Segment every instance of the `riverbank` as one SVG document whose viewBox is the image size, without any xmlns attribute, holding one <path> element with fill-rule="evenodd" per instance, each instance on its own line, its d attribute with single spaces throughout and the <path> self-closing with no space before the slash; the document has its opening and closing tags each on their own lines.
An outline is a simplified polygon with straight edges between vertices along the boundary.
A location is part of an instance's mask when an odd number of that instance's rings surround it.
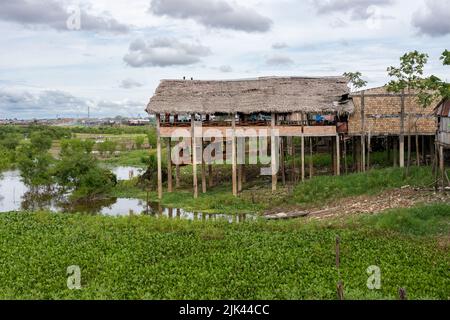
<svg viewBox="0 0 450 320">
<path fill-rule="evenodd" d="M 448 266 L 450 262 L 450 206 L 442 204 L 411 209 L 393 210 L 377 215 L 365 215 L 350 219 L 321 222 L 308 222 L 302 219 L 287 221 L 256 221 L 233 224 L 223 221 L 189 221 L 139 216 L 113 218 L 101 216 L 40 213 L 9 213 L 0 215 L 0 298 L 5 299 L 335 299 L 338 274 L 335 265 L 335 237 L 339 235 L 341 242 L 341 258 L 340 273 L 346 299 L 397 299 L 399 286 L 407 289 L 408 299 L 449 299 L 450 280 L 448 276 Z M 79 266 L 81 271 L 81 290 L 68 290 L 66 268 L 73 265 Z M 373 264 L 381 269 L 381 287 L 378 291 L 367 288 L 367 268 Z"/>
<path fill-rule="evenodd" d="M 429 189 L 433 186 L 433 176 L 431 167 L 411 167 L 409 177 L 404 176 L 404 169 L 397 168 L 374 169 L 365 173 L 355 173 L 343 176 L 318 176 L 304 182 L 299 183 L 292 187 L 280 185 L 278 191 L 274 193 L 270 190 L 269 180 L 265 181 L 261 179 L 251 184 L 244 185 L 244 191 L 237 197 L 233 197 L 229 183 L 223 183 L 219 186 L 208 189 L 206 194 L 200 193 L 198 199 L 193 198 L 192 191 L 187 184 L 172 193 L 164 192 L 163 198 L 160 202 L 164 206 L 211 213 L 243 213 L 262 214 L 269 211 L 318 210 L 322 207 L 331 207 L 337 202 L 350 203 L 356 198 L 361 196 L 376 197 L 384 192 L 397 190 L 403 187 Z M 111 195 L 117 197 L 131 197 L 158 203 L 157 191 L 153 188 L 147 191 L 137 187 L 135 179 L 128 181 L 122 181 L 111 191 Z"/>
</svg>

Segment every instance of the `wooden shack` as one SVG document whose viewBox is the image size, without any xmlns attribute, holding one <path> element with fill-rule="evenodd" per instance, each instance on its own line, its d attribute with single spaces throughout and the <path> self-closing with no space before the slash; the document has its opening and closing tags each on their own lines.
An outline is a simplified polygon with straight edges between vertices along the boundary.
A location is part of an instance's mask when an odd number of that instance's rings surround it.
<svg viewBox="0 0 450 320">
<path fill-rule="evenodd" d="M 416 153 L 417 160 L 420 164 L 420 159 L 424 159 L 425 154 L 431 156 L 433 152 L 434 139 L 436 131 L 436 118 L 434 114 L 434 105 L 424 108 L 417 103 L 417 96 L 413 93 L 396 93 L 388 92 L 387 87 L 379 87 L 357 92 L 351 94 L 354 104 L 354 113 L 348 118 L 348 135 L 359 141 L 362 157 L 361 167 L 363 172 L 367 165 L 367 156 L 370 151 L 370 145 L 373 140 L 379 138 L 386 139 L 388 147 L 394 151 L 394 165 L 400 165 L 402 168 L 405 164 L 405 137 L 411 136 L 410 142 Z M 397 149 L 399 154 L 397 158 Z"/>
<path fill-rule="evenodd" d="M 274 131 L 282 138 L 301 137 L 301 178 L 305 176 L 304 160 L 305 138 L 318 137 L 326 137 L 332 141 L 335 174 L 340 175 L 340 135 L 345 134 L 347 129 L 346 120 L 355 110 L 350 98 L 346 77 L 264 77 L 264 78 L 217 81 L 181 80 L 162 80 L 146 109 L 149 114 L 155 114 L 157 126 L 158 190 L 158 196 L 162 198 L 163 188 L 162 180 L 161 147 L 162 139 L 166 139 L 169 160 L 170 158 L 171 140 L 180 136 L 189 139 L 192 146 L 193 190 L 194 197 L 198 197 L 197 165 L 201 165 L 202 192 L 206 192 L 206 176 L 211 173 L 211 166 L 207 172 L 197 155 L 202 151 L 204 137 L 204 132 L 211 128 L 224 132 L 231 129 L 233 133 L 231 139 L 232 157 L 231 161 L 232 165 L 231 174 L 233 192 L 236 196 L 242 187 L 242 165 L 238 165 L 236 159 L 236 132 L 240 129 L 267 129 L 271 137 L 270 142 L 272 174 L 272 191 L 277 189 L 278 173 L 274 167 L 276 163 L 274 155 L 284 151 L 276 150 Z M 168 175 L 167 188 L 169 193 L 173 190 L 172 181 L 172 162 L 170 161 L 167 169 Z M 195 130 L 197 122 L 201 122 L 201 130 Z"/>
<path fill-rule="evenodd" d="M 436 108 L 436 115 L 438 120 L 437 133 L 436 132 L 437 140 L 437 145 L 439 149 L 439 163 L 441 175 L 441 180 L 444 185 L 445 180 L 448 182 L 445 170 L 445 160 L 446 152 L 450 147 L 450 100 L 446 99 L 441 102 Z"/>
</svg>

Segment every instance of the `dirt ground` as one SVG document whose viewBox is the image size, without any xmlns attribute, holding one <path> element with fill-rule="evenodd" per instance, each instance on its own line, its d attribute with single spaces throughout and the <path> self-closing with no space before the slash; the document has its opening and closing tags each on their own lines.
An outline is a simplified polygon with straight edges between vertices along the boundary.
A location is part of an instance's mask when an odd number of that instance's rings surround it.
<svg viewBox="0 0 450 320">
<path fill-rule="evenodd" d="M 338 200 L 323 207 L 315 207 L 304 211 L 272 212 L 268 212 L 265 216 L 269 219 L 285 219 L 299 217 L 307 217 L 310 219 L 319 220 L 336 217 L 341 217 L 346 215 L 350 215 L 374 213 L 378 213 L 391 208 L 406 208 L 421 204 L 440 202 L 450 203 L 450 192 L 437 192 L 430 190 L 421 190 L 408 187 L 402 187 L 404 188 L 385 191 L 377 195 L 367 195 L 351 197 Z"/>
</svg>

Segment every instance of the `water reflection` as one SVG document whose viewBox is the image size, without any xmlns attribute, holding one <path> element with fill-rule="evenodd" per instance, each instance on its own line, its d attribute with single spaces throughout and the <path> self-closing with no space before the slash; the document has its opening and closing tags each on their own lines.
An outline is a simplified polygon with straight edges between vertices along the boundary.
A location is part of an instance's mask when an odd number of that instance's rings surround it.
<svg viewBox="0 0 450 320">
<path fill-rule="evenodd" d="M 255 220 L 257 216 L 241 214 L 239 215 L 215 214 L 193 212 L 178 208 L 170 208 L 162 206 L 158 202 L 153 203 L 138 199 L 114 198 L 101 199 L 93 201 L 71 203 L 67 201 L 68 194 L 60 194 L 41 192 L 32 192 L 26 185 L 21 182 L 20 173 L 17 171 L 9 171 L 3 173 L 0 177 L 0 212 L 18 211 L 23 210 L 29 211 L 48 210 L 52 212 L 57 212 L 72 213 L 76 212 L 92 214 L 101 214 L 111 216 L 146 215 L 176 219 L 201 220 L 201 221 L 223 219 L 231 223 L 236 222 L 242 222 L 246 220 Z"/>
<path fill-rule="evenodd" d="M 119 166 L 111 169 L 110 169 L 116 176 L 118 180 L 131 180 L 131 179 L 140 175 L 144 172 L 142 168 L 133 167 L 129 166 Z"/>
</svg>

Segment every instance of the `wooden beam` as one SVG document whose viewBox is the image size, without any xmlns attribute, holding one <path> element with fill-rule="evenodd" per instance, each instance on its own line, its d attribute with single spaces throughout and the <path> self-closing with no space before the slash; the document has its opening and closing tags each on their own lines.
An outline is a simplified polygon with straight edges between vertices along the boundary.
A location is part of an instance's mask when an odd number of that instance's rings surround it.
<svg viewBox="0 0 450 320">
<path fill-rule="evenodd" d="M 236 137 L 235 133 L 236 127 L 236 114 L 232 114 L 232 191 L 234 196 L 238 196 L 237 181 L 237 163 L 236 144 Z"/>
<path fill-rule="evenodd" d="M 402 169 L 403 168 L 405 164 L 404 153 L 404 125 L 405 105 L 405 96 L 403 91 L 400 97 L 401 101 L 400 123 L 400 127 L 399 146 L 399 165 Z"/>
<path fill-rule="evenodd" d="M 442 188 L 444 188 L 445 182 L 445 171 L 444 154 L 444 148 L 441 144 L 439 147 L 439 164 L 441 179 Z"/>
<path fill-rule="evenodd" d="M 309 155 L 310 153 L 309 162 L 309 178 L 312 179 L 314 173 L 313 156 L 313 143 L 314 139 L 315 138 L 311 137 L 309 139 Z"/>
<path fill-rule="evenodd" d="M 181 176 L 180 168 L 179 164 L 176 164 L 175 179 L 175 188 L 179 189 L 180 187 L 180 174 Z"/>
<path fill-rule="evenodd" d="M 202 160 L 201 169 L 202 187 L 202 193 L 206 193 L 207 188 L 206 181 L 206 166 L 203 154 L 204 145 L 203 141 L 203 137 L 202 139 L 201 148 Z"/>
<path fill-rule="evenodd" d="M 341 171 L 340 168 L 340 136 L 338 135 L 336 135 L 336 175 L 339 176 L 340 176 Z"/>
<path fill-rule="evenodd" d="M 191 114 L 191 133 L 192 159 L 193 179 L 193 194 L 194 198 L 198 198 L 198 188 L 197 167 L 197 146 L 195 134 L 195 114 Z"/>
<path fill-rule="evenodd" d="M 169 138 L 168 137 L 166 146 L 167 150 L 167 166 L 168 184 L 168 191 L 169 193 L 173 192 L 172 179 L 172 168 L 171 149 L 171 139 Z"/>
<path fill-rule="evenodd" d="M 367 139 L 368 139 L 367 150 L 367 170 L 370 170 L 370 160 L 371 144 L 371 135 L 370 131 L 369 131 Z"/>
<path fill-rule="evenodd" d="M 242 181 L 243 175 L 242 177 L 243 170 L 243 166 L 242 164 L 238 164 L 237 167 L 237 179 L 238 187 L 237 185 L 238 191 L 239 194 L 242 190 L 242 185 L 243 179 Z"/>
<path fill-rule="evenodd" d="M 393 137 L 393 166 L 396 167 L 397 167 L 399 163 L 398 162 L 398 139 L 395 137 Z"/>
<path fill-rule="evenodd" d="M 285 165 L 285 143 L 284 138 L 280 138 L 280 150 L 281 148 L 280 155 L 280 168 L 282 176 L 282 181 L 283 185 L 286 185 Z"/>
<path fill-rule="evenodd" d="M 361 91 L 361 163 L 362 161 L 361 168 L 364 173 L 365 169 L 366 163 L 366 144 L 365 123 L 365 91 Z"/>
<path fill-rule="evenodd" d="M 156 121 L 157 141 L 157 180 L 158 187 L 157 185 L 158 193 L 158 199 L 162 199 L 162 170 L 161 151 L 161 147 L 160 126 L 160 114 L 156 113 Z"/>
<path fill-rule="evenodd" d="M 303 135 L 301 138 L 301 178 L 302 182 L 305 181 L 305 139 Z"/>
<path fill-rule="evenodd" d="M 272 179 L 272 192 L 276 191 L 277 187 L 277 170 L 276 165 L 277 167 L 276 158 L 276 152 L 279 152 L 276 149 L 275 132 L 274 132 L 276 124 L 276 114 L 272 112 L 271 117 L 271 159 Z"/>
<path fill-rule="evenodd" d="M 211 189 L 214 185 L 213 173 L 213 169 L 212 164 L 208 164 L 208 184 Z"/>
</svg>

